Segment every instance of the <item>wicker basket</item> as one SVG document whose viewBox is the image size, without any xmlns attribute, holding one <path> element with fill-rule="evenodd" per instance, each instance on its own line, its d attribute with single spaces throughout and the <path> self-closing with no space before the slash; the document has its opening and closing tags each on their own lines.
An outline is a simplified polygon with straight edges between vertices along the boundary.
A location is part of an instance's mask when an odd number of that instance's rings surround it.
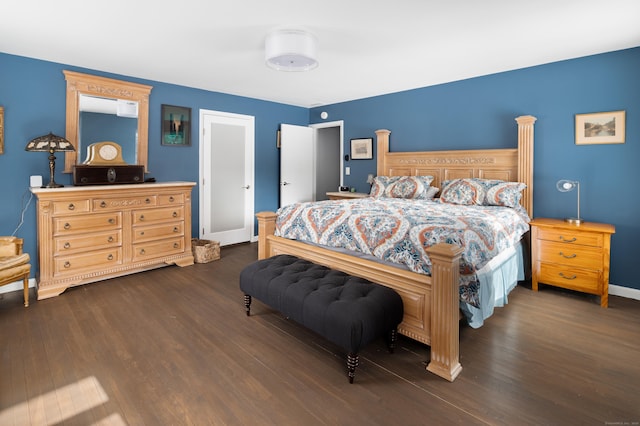
<svg viewBox="0 0 640 426">
<path fill-rule="evenodd" d="M 194 257 L 194 263 L 207 263 L 220 258 L 220 246 L 219 242 L 210 240 L 205 240 L 193 238 L 192 241 L 192 250 Z"/>
</svg>

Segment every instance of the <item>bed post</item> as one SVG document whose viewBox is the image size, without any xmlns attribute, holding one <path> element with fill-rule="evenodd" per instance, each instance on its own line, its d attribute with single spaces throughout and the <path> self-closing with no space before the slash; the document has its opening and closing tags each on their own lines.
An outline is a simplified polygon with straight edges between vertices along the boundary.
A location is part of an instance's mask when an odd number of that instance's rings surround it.
<svg viewBox="0 0 640 426">
<path fill-rule="evenodd" d="M 451 244 L 440 243 L 426 249 L 432 264 L 431 273 L 432 280 L 431 293 L 431 355 L 427 370 L 450 381 L 454 380 L 462 370 L 459 357 L 459 262 L 463 249 Z"/>
<path fill-rule="evenodd" d="M 376 154 L 377 158 L 377 175 L 382 175 L 386 174 L 386 166 L 385 161 L 388 155 L 386 155 L 389 151 L 389 138 L 391 131 L 384 129 L 380 129 L 375 132 L 377 136 L 377 150 Z"/>
<path fill-rule="evenodd" d="M 263 211 L 256 214 L 256 217 L 258 221 L 258 259 L 264 259 L 270 256 L 269 243 L 267 237 L 274 234 L 276 222 L 276 212 Z"/>
<path fill-rule="evenodd" d="M 518 124 L 518 181 L 526 184 L 527 186 L 523 192 L 521 204 L 526 210 L 529 216 L 533 218 L 533 162 L 534 156 L 533 152 L 534 142 L 534 125 L 536 117 L 529 115 L 515 118 Z"/>
</svg>

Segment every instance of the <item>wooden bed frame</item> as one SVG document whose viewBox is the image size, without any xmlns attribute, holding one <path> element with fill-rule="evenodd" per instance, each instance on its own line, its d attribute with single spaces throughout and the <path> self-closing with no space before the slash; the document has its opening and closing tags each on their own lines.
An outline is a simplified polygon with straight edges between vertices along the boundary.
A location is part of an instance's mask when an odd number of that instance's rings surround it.
<svg viewBox="0 0 640 426">
<path fill-rule="evenodd" d="M 462 368 L 459 361 L 459 261 L 462 249 L 452 244 L 438 244 L 426 250 L 432 262 L 432 275 L 428 276 L 301 242 L 274 236 L 276 217 L 275 212 L 261 212 L 256 214 L 259 228 L 259 259 L 281 254 L 289 254 L 391 287 L 399 293 L 403 300 L 404 308 L 404 318 L 398 329 L 401 334 L 431 346 L 431 354 L 427 370 L 450 381 L 455 380 Z M 441 182 L 448 179 L 472 177 L 524 182 L 527 186 L 520 201 L 531 217 L 533 210 L 533 126 L 536 118 L 532 116 L 516 117 L 518 125 L 518 148 L 508 149 L 413 152 L 389 152 L 389 130 L 377 130 L 377 176 L 428 175 L 434 176 L 433 186 L 440 187 Z"/>
</svg>

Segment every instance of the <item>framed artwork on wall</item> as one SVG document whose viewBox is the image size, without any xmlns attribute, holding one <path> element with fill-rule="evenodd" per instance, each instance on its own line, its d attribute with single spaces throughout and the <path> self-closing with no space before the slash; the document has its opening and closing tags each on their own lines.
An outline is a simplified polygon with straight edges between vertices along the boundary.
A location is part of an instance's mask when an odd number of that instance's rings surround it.
<svg viewBox="0 0 640 426">
<path fill-rule="evenodd" d="M 191 122 L 191 108 L 162 104 L 161 107 L 161 144 L 168 146 L 191 146 L 190 134 Z"/>
<path fill-rule="evenodd" d="M 351 160 L 368 159 L 373 159 L 373 153 L 372 149 L 373 143 L 373 138 L 363 138 L 359 139 L 351 139 Z"/>
<path fill-rule="evenodd" d="M 582 114 L 576 114 L 575 119 L 575 145 L 602 144 L 620 144 L 625 143 L 625 111 L 613 111 L 611 112 L 606 112 Z"/>
</svg>

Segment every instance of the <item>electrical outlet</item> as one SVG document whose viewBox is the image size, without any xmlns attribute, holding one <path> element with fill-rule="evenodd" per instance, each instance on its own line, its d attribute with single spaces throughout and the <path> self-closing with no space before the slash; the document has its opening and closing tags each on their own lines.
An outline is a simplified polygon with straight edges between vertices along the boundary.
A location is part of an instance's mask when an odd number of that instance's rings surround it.
<svg viewBox="0 0 640 426">
<path fill-rule="evenodd" d="M 347 176 L 350 175 L 350 167 L 346 167 L 345 169 L 345 173 Z"/>
</svg>

